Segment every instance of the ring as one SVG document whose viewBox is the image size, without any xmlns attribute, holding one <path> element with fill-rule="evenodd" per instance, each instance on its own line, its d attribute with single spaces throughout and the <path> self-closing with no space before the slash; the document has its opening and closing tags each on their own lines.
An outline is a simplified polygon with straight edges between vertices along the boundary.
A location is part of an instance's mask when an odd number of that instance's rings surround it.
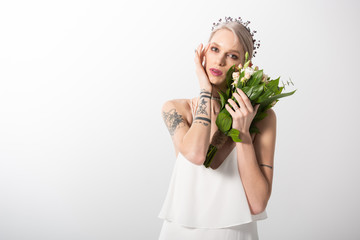
<svg viewBox="0 0 360 240">
<path fill-rule="evenodd" d="M 238 110 L 239 108 L 238 106 L 235 110 L 234 108 L 234 111 Z"/>
</svg>

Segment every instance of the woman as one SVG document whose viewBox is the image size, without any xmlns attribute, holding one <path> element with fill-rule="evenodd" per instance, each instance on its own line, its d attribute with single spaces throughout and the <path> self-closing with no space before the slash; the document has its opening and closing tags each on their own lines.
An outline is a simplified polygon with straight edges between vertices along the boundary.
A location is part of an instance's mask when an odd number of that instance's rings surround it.
<svg viewBox="0 0 360 240">
<path fill-rule="evenodd" d="M 233 142 L 230 136 L 217 152 L 209 168 L 203 166 L 208 148 L 217 129 L 215 122 L 220 109 L 218 90 L 225 91 L 227 86 L 225 80 L 226 71 L 233 65 L 245 64 L 245 51 L 249 52 L 249 57 L 253 56 L 254 44 L 252 36 L 247 27 L 235 20 L 218 25 L 211 33 L 208 44 L 204 47 L 201 43 L 195 51 L 196 72 L 200 87 L 200 95 L 191 99 L 178 99 L 166 101 L 162 107 L 163 117 L 172 139 L 177 157 L 168 192 L 159 216 L 164 219 L 159 239 L 164 240 L 212 239 L 217 240 L 258 239 L 257 225 L 256 221 L 267 218 L 266 207 L 271 194 L 273 174 L 273 163 L 276 135 L 276 115 L 272 109 L 267 110 L 268 116 L 256 124 L 261 133 L 256 135 L 249 133 L 250 124 L 255 116 L 259 105 L 253 106 L 244 92 L 238 89 L 234 96 L 239 104 L 229 98 L 226 108 L 233 118 L 232 127 L 240 131 L 241 142 Z"/>
</svg>

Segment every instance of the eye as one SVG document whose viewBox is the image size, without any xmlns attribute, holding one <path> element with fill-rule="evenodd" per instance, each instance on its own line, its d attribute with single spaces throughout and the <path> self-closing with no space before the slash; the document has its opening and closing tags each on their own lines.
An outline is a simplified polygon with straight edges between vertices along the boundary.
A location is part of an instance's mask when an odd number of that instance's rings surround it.
<svg viewBox="0 0 360 240">
<path fill-rule="evenodd" d="M 216 51 L 219 50 L 215 47 L 211 47 L 212 52 L 213 51 Z M 214 49 L 215 49 L 216 50 L 214 50 Z"/>
<path fill-rule="evenodd" d="M 238 58 L 236 55 L 230 54 L 231 58 L 235 60 L 239 59 Z"/>
</svg>

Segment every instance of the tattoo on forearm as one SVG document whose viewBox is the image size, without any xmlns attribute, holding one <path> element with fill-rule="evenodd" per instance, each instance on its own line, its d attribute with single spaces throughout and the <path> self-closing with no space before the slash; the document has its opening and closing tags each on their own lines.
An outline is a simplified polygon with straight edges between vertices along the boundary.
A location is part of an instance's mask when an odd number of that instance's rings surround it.
<svg viewBox="0 0 360 240">
<path fill-rule="evenodd" d="M 201 89 L 200 94 L 204 93 L 205 94 L 210 94 L 211 96 L 211 93 L 207 91 L 205 90 L 207 89 Z"/>
<path fill-rule="evenodd" d="M 163 112 L 163 119 L 169 131 L 171 136 L 173 136 L 175 132 L 175 130 L 179 127 L 185 126 L 184 121 L 185 120 L 181 117 L 183 116 L 179 114 L 178 113 L 175 108 L 167 112 Z"/>
<path fill-rule="evenodd" d="M 273 167 L 269 165 L 264 164 L 260 164 L 258 165 L 268 167 L 272 169 Z"/>
<path fill-rule="evenodd" d="M 204 125 L 204 126 L 208 126 L 211 122 L 212 121 L 208 118 L 200 117 L 195 117 L 193 124 L 194 123 L 200 123 Z"/>
<path fill-rule="evenodd" d="M 200 98 L 210 98 L 211 100 L 211 96 L 210 95 L 206 95 L 202 94 L 201 96 L 200 94 Z"/>
<path fill-rule="evenodd" d="M 209 118 L 201 117 L 195 117 L 194 121 L 195 120 L 203 120 L 208 122 L 211 123 L 211 120 Z"/>
<path fill-rule="evenodd" d="M 207 126 L 210 124 L 203 121 L 195 121 L 192 123 L 199 123 L 205 125 L 203 126 Z"/>
<path fill-rule="evenodd" d="M 200 97 L 200 101 L 196 114 L 197 115 L 201 114 L 208 115 L 207 110 L 206 112 L 207 104 L 208 102 L 203 98 L 205 97 Z"/>
</svg>

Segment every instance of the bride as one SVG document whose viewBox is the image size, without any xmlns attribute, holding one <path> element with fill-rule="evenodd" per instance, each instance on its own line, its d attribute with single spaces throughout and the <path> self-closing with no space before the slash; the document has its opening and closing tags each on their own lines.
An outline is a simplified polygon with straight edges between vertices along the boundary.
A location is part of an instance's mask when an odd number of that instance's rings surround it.
<svg viewBox="0 0 360 240">
<path fill-rule="evenodd" d="M 195 51 L 196 74 L 200 89 L 199 95 L 191 99 L 175 99 L 166 101 L 162 107 L 163 118 L 171 136 L 177 158 L 181 157 L 185 161 L 184 166 L 193 168 L 194 172 L 181 174 L 176 171 L 185 171 L 186 168 L 177 167 L 174 173 L 167 197 L 160 215 L 164 218 L 164 224 L 161 231 L 160 239 L 230 239 L 258 239 L 256 220 L 266 218 L 265 210 L 272 191 L 273 168 L 276 134 L 276 115 L 272 109 L 267 110 L 267 116 L 256 124 L 261 134 L 250 134 L 249 129 L 252 121 L 256 114 L 259 104 L 253 107 L 249 99 L 240 88 L 234 95 L 238 103 L 229 99 L 225 107 L 233 118 L 232 128 L 239 130 L 242 142 L 235 142 L 229 137 L 216 154 L 209 169 L 203 167 L 209 145 L 216 137 L 217 126 L 215 122 L 221 106 L 218 91 L 226 91 L 227 85 L 225 79 L 227 72 L 232 65 L 244 64 L 246 51 L 251 59 L 254 54 L 254 39 L 248 27 L 243 22 L 230 20 L 216 25 L 210 35 L 208 42 L 204 47 L 201 43 Z M 213 204 L 209 206 L 208 216 L 200 216 L 200 209 L 205 207 L 197 204 L 198 196 L 194 193 L 194 189 L 201 190 L 204 195 L 208 194 L 208 189 L 199 185 L 206 171 L 213 171 L 219 177 L 222 173 L 222 165 L 233 158 L 237 167 L 236 171 L 237 177 L 230 181 L 240 181 L 244 194 L 244 199 L 239 198 L 246 208 L 232 217 L 232 213 L 219 212 L 220 216 L 213 216 L 214 209 L 221 208 L 223 204 L 234 204 L 230 207 L 237 208 L 237 202 L 228 201 L 229 194 L 234 192 L 223 193 L 219 192 L 208 196 Z M 228 227 L 215 224 L 215 220 L 208 221 L 208 218 L 225 218 L 224 223 L 232 223 Z M 183 181 L 188 181 L 191 177 L 191 184 L 181 190 L 179 186 Z M 194 204 L 182 205 L 179 197 L 184 201 L 191 200 Z M 239 218 L 248 214 L 250 220 L 241 222 Z M 181 218 L 176 216 L 189 214 Z M 240 191 L 238 188 L 232 191 Z"/>
</svg>

